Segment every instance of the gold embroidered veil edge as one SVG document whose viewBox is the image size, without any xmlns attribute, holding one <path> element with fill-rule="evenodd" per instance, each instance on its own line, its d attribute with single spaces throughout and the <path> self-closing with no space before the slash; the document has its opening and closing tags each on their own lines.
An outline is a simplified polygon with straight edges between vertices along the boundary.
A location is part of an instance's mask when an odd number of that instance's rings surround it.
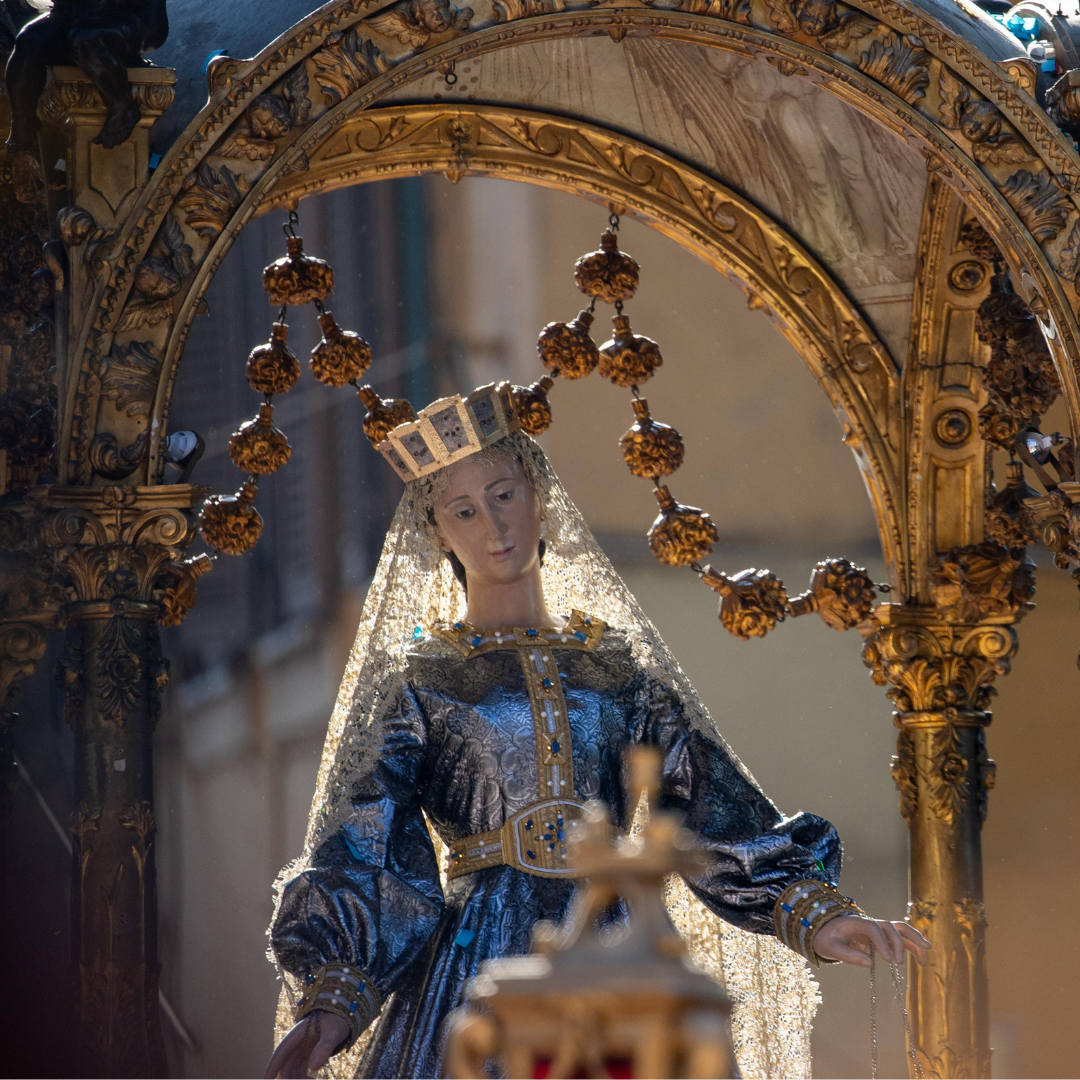
<svg viewBox="0 0 1080 1080">
<path fill-rule="evenodd" d="M 371 584 L 325 740 L 303 855 L 284 869 L 274 885 L 278 898 L 283 884 L 304 869 L 315 849 L 340 826 L 348 813 L 351 778 L 365 774 L 373 766 L 381 744 L 381 715 L 394 701 L 404 681 L 405 648 L 417 628 L 461 618 L 465 598 L 434 537 L 419 482 L 408 484 L 388 531 L 380 561 Z M 667 885 L 667 906 L 696 963 L 725 986 L 734 1003 L 733 1032 L 741 1074 L 748 1079 L 811 1076 L 810 1032 L 820 995 L 806 963 L 774 938 L 743 932 L 713 915 L 676 876 Z M 628 633 L 637 662 L 680 695 L 690 724 L 710 739 L 724 743 L 716 726 L 687 677 L 610 562 L 534 440 L 519 431 L 509 435 L 544 503 L 546 550 L 542 579 L 551 611 L 583 610 Z M 292 1005 L 299 995 L 297 980 L 284 972 L 275 1025 L 275 1044 L 291 1027 Z M 347 1052 L 336 1056 L 320 1076 L 355 1077 L 366 1037 Z M 445 869 L 446 852 L 434 837 Z"/>
</svg>

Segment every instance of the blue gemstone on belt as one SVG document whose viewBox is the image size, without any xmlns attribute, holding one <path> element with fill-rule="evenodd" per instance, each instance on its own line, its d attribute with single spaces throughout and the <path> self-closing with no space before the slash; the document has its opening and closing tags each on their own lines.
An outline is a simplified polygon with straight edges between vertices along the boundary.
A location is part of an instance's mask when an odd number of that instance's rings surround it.
<svg viewBox="0 0 1080 1080">
<path fill-rule="evenodd" d="M 538 630 L 531 628 L 526 630 L 526 635 L 532 637 L 538 636 Z"/>
<path fill-rule="evenodd" d="M 578 640 L 582 641 L 586 641 L 586 635 L 580 631 L 576 631 L 574 635 Z"/>
<path fill-rule="evenodd" d="M 800 921 L 803 926 L 807 928 L 811 926 L 810 922 L 804 918 L 800 920 Z"/>
<path fill-rule="evenodd" d="M 786 902 L 781 905 L 784 911 L 789 913 L 793 912 L 793 908 L 789 905 Z"/>
<path fill-rule="evenodd" d="M 358 1002 L 354 1001 L 349 1005 L 350 1012 L 356 1012 L 358 1009 Z"/>
<path fill-rule="evenodd" d="M 528 858 L 535 860 L 536 857 L 534 852 L 528 849 L 526 853 Z"/>
<path fill-rule="evenodd" d="M 561 747 L 560 743 L 555 739 L 551 744 L 551 749 L 552 753 L 557 755 L 559 752 Z"/>
<path fill-rule="evenodd" d="M 551 688 L 552 682 L 550 678 L 544 677 L 542 683 L 545 688 Z"/>
<path fill-rule="evenodd" d="M 463 623 L 459 622 L 455 622 L 452 629 L 459 630 L 463 629 Z"/>
<path fill-rule="evenodd" d="M 482 643 L 482 636 L 478 635 L 472 639 L 472 643 L 473 647 L 478 646 Z"/>
<path fill-rule="evenodd" d="M 565 839 L 565 831 L 561 828 L 557 830 L 557 839 L 561 841 Z"/>
<path fill-rule="evenodd" d="M 525 827 L 526 830 L 531 830 L 533 827 L 533 822 L 531 819 L 526 822 Z"/>
</svg>

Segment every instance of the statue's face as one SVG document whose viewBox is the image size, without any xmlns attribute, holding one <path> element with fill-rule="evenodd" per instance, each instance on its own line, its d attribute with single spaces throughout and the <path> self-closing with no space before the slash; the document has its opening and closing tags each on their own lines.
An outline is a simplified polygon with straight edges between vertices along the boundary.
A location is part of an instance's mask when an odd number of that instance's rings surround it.
<svg viewBox="0 0 1080 1080">
<path fill-rule="evenodd" d="M 466 459 L 455 467 L 448 484 L 435 506 L 435 519 L 440 542 L 444 550 L 452 550 L 464 566 L 469 582 L 485 581 L 492 584 L 510 584 L 530 574 L 537 563 L 542 514 L 540 501 L 517 458 L 510 458 L 495 461 Z"/>
</svg>

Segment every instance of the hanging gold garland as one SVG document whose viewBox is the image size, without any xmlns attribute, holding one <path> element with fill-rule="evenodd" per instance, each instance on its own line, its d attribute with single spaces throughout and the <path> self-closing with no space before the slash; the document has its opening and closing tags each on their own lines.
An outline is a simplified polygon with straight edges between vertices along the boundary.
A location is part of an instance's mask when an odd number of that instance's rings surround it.
<svg viewBox="0 0 1080 1080">
<path fill-rule="evenodd" d="M 769 571 L 750 568 L 731 577 L 701 562 L 718 540 L 718 529 L 705 510 L 679 503 L 660 479 L 675 474 L 685 459 L 685 443 L 677 429 L 654 420 L 639 389 L 664 362 L 660 348 L 654 340 L 634 332 L 623 306 L 634 296 L 640 283 L 640 264 L 618 247 L 619 214 L 613 209 L 597 250 L 578 258 L 574 268 L 575 284 L 592 302 L 572 322 L 551 322 L 541 330 L 537 345 L 540 360 L 551 375 L 528 387 L 514 387 L 514 401 L 526 432 L 537 436 L 550 426 L 552 416 L 547 397 L 555 376 L 578 380 L 596 371 L 615 385 L 631 390 L 635 421 L 620 440 L 620 450 L 632 475 L 652 481 L 660 512 L 647 534 L 650 550 L 659 561 L 675 567 L 690 567 L 721 596 L 719 617 L 726 630 L 743 640 L 764 635 L 786 618 L 816 612 L 832 629 L 847 629 L 869 620 L 876 599 L 875 590 L 887 591 L 888 586 L 875 585 L 865 570 L 842 558 L 819 561 L 812 573 L 808 591 L 790 600 L 782 581 Z M 615 308 L 612 338 L 597 348 L 590 334 L 597 300 Z"/>
</svg>

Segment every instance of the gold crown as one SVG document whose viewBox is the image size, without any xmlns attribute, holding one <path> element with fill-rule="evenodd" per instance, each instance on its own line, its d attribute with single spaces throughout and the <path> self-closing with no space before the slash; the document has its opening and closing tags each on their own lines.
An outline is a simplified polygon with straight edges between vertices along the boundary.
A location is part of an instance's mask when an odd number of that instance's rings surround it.
<svg viewBox="0 0 1080 1080">
<path fill-rule="evenodd" d="M 437 400 L 419 412 L 416 420 L 394 426 L 377 448 L 405 482 L 428 475 L 478 452 L 521 427 L 513 402 L 510 383 L 502 382 L 479 387 L 465 397 L 455 395 Z"/>
</svg>

